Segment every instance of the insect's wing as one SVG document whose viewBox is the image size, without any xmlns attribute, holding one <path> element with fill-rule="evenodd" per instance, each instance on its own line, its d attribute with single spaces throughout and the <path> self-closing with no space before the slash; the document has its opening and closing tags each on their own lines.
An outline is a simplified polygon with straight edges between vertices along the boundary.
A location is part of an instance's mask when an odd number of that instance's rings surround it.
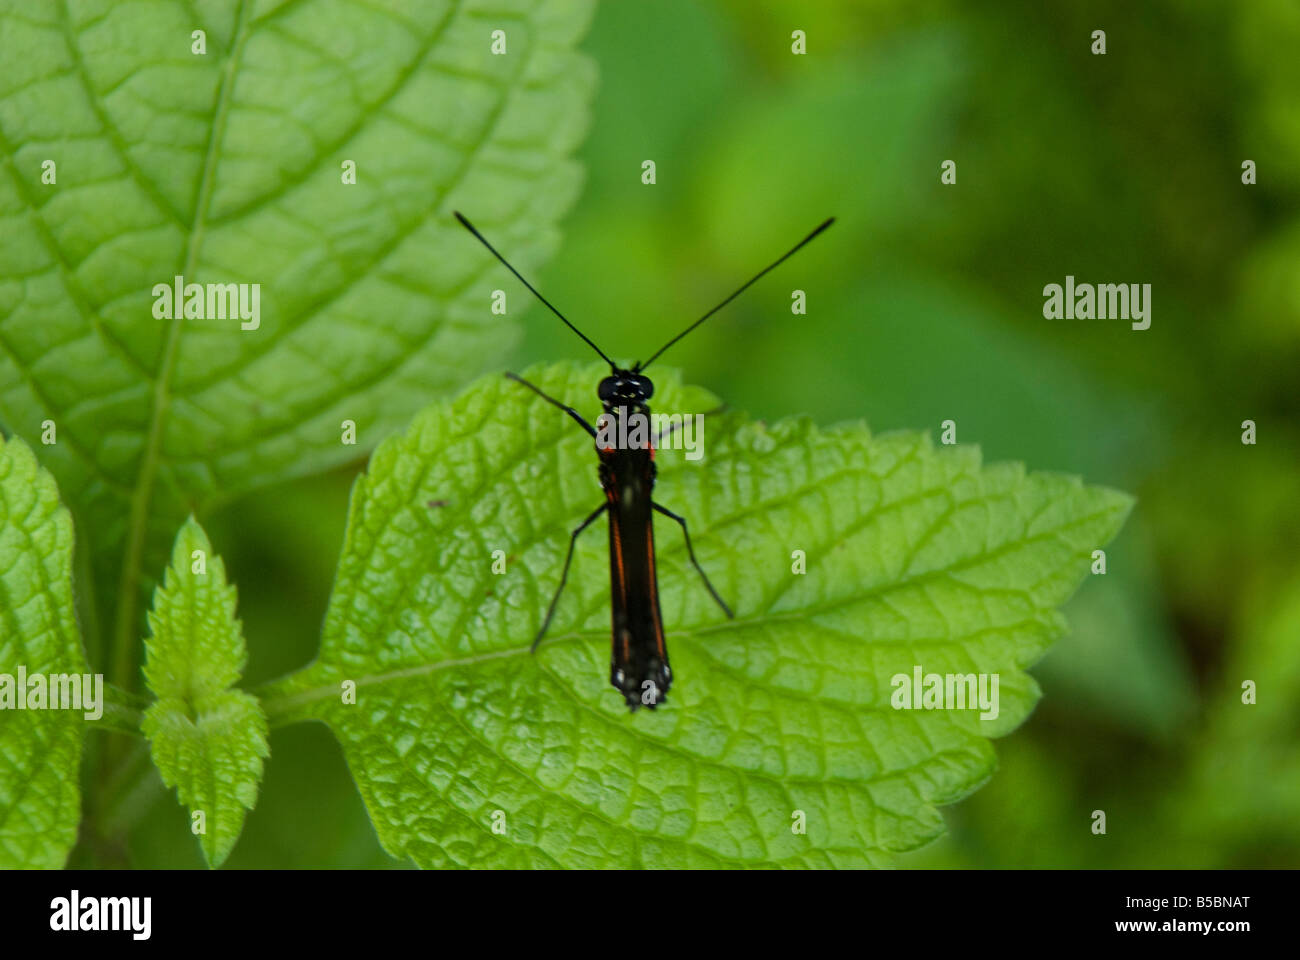
<svg viewBox="0 0 1300 960">
<path fill-rule="evenodd" d="M 629 707 L 647 706 L 653 709 L 663 698 L 672 683 L 658 598 L 651 502 L 654 467 L 647 450 L 622 450 L 606 456 L 606 492 L 609 500 L 612 631 L 611 683 L 624 694 Z"/>
</svg>

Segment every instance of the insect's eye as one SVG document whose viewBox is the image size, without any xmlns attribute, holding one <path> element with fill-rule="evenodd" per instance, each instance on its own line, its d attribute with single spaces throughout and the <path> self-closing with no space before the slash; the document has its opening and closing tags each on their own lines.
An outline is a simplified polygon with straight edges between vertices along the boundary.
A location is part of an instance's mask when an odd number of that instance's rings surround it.
<svg viewBox="0 0 1300 960">
<path fill-rule="evenodd" d="M 652 397 L 654 390 L 654 386 L 652 382 L 648 377 L 637 375 L 632 379 L 641 397 L 647 399 Z"/>
<path fill-rule="evenodd" d="M 600 382 L 598 388 L 598 398 L 603 402 L 610 401 L 616 397 L 618 389 L 618 381 L 613 377 L 605 377 Z"/>
</svg>

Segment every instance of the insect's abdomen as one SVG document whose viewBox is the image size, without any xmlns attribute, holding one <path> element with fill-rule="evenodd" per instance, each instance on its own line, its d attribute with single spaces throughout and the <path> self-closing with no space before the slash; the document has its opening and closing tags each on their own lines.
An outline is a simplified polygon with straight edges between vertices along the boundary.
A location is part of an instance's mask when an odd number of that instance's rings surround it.
<svg viewBox="0 0 1300 960">
<path fill-rule="evenodd" d="M 611 565 L 612 646 L 611 681 L 634 711 L 639 705 L 653 708 L 663 700 L 672 682 L 660 612 L 655 564 L 651 498 L 654 468 L 648 451 L 620 451 L 606 460 L 605 485 L 609 501 L 609 526 Z"/>
</svg>

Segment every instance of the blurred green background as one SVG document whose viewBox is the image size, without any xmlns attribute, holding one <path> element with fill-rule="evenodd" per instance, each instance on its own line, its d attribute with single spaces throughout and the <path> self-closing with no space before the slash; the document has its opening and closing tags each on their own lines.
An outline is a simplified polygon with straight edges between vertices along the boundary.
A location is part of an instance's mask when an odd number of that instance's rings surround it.
<svg viewBox="0 0 1300 960">
<path fill-rule="evenodd" d="M 1035 669 L 1045 696 L 1031 720 L 997 747 L 1002 767 L 980 792 L 945 811 L 950 835 L 903 858 L 910 867 L 1300 867 L 1300 217 L 1300 6 L 1290 0 L 1068 4 L 821 1 L 603 3 L 585 45 L 602 76 L 582 157 L 589 178 L 557 256 L 533 277 L 543 291 L 617 358 L 641 359 L 829 214 L 836 228 L 677 347 L 665 359 L 739 408 L 768 419 L 804 412 L 824 423 L 863 417 L 876 432 L 957 422 L 959 442 L 980 444 L 987 460 L 1012 459 L 1137 493 L 1139 505 L 1109 555 L 1107 576 L 1090 578 L 1066 610 L 1072 630 Z M 250 648 L 249 687 L 306 664 L 314 657 L 355 468 L 254 495 L 205 520 L 236 584 Z M 380 849 L 332 734 L 315 725 L 275 729 L 261 797 L 228 864 L 232 867 L 401 866 Z M 1134 333 L 1125 321 L 1044 320 L 1042 288 L 1071 274 L 1080 282 L 1152 283 L 1152 328 Z M 147 809 L 131 839 L 131 860 L 139 866 L 202 866 L 197 847 L 176 844 L 187 814 L 155 779 L 132 802 Z M 529 308 L 515 369 L 539 360 L 587 359 L 582 344 L 541 309 Z M 808 292 L 807 316 L 790 314 L 792 289 Z M 808 55 L 791 55 L 791 30 L 807 31 Z M 1258 422 L 1258 445 L 1241 445 L 1242 420 Z M 1258 706 L 1239 703 L 1245 679 L 1259 685 Z M 1090 54 L 1092 30 L 1107 31 L 1107 55 Z M 1090 833 L 1092 810 L 1107 812 L 1107 836 Z M 957 185 L 940 184 L 940 163 L 957 162 Z M 1258 164 L 1258 186 L 1240 182 L 1244 159 Z M 643 160 L 657 162 L 657 184 L 640 183 Z"/>
</svg>

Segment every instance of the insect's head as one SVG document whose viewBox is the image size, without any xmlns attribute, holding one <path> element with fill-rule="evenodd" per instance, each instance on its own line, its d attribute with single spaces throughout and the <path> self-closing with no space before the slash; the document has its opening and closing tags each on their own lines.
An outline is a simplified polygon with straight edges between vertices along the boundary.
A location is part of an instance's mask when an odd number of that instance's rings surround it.
<svg viewBox="0 0 1300 960">
<path fill-rule="evenodd" d="M 598 396 L 603 405 L 630 406 L 644 405 L 653 395 L 654 386 L 650 378 L 637 372 L 635 366 L 632 370 L 622 369 L 615 367 L 613 373 L 600 381 L 598 388 Z"/>
</svg>

